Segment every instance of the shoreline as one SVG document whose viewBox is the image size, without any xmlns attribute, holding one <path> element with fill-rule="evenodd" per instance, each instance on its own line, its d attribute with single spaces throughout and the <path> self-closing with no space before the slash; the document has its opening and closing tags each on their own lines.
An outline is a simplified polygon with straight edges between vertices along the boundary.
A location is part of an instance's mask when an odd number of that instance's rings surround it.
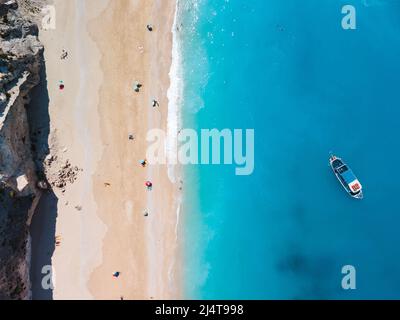
<svg viewBox="0 0 400 320">
<path fill-rule="evenodd" d="M 168 105 L 167 134 L 172 134 L 177 133 L 182 123 L 182 108 L 183 80 L 180 74 L 182 66 L 180 44 L 178 36 L 178 31 L 177 27 L 179 16 L 179 8 L 180 0 L 174 0 L 175 4 L 173 22 L 171 28 L 172 39 L 171 48 L 171 60 L 170 69 L 168 74 L 170 83 L 167 93 Z M 175 177 L 171 178 L 170 166 L 167 166 L 167 172 L 169 180 L 173 183 L 180 185 L 174 195 L 176 208 L 176 219 L 174 231 L 175 233 L 175 251 L 177 254 L 175 258 L 172 262 L 168 271 L 168 280 L 171 285 L 175 279 L 176 282 L 176 274 L 180 275 L 179 279 L 180 291 L 179 297 L 184 298 L 183 274 L 183 270 L 182 266 L 183 262 L 183 239 L 179 242 L 179 229 L 181 225 L 181 220 L 183 196 L 181 181 L 184 179 L 182 167 L 176 164 Z M 177 134 L 175 137 L 175 142 L 177 145 Z"/>
<path fill-rule="evenodd" d="M 177 134 L 182 124 L 181 114 L 183 91 L 182 60 L 180 43 L 178 34 L 179 30 L 178 28 L 179 0 L 175 0 L 175 9 L 173 23 L 171 27 L 172 38 L 171 55 L 171 66 L 169 71 L 170 85 L 167 92 L 168 102 L 168 114 L 166 150 L 167 154 L 166 155 L 168 160 L 167 163 L 176 163 L 175 159 L 177 158 Z M 176 183 L 178 174 L 175 173 L 175 169 L 178 165 L 168 165 L 168 176 L 172 183 Z"/>
<path fill-rule="evenodd" d="M 51 259 L 52 266 L 57 276 L 52 298 L 57 299 L 176 299 L 182 298 L 180 266 L 181 261 L 180 246 L 176 241 L 180 197 L 177 185 L 168 180 L 168 167 L 155 165 L 142 169 L 138 161 L 144 158 L 147 146 L 146 137 L 147 130 L 154 128 L 167 129 L 169 102 L 167 95 L 171 82 L 169 76 L 172 63 L 172 32 L 176 2 L 157 0 L 150 1 L 102 0 L 70 1 L 54 0 L 57 11 L 64 14 L 57 17 L 57 30 L 41 31 L 41 39 L 45 46 L 51 132 L 49 142 L 51 154 L 58 157 L 56 165 L 60 166 L 66 158 L 82 170 L 76 181 L 63 192 L 56 190 L 56 206 L 42 205 L 42 216 L 49 216 L 49 208 L 56 211 L 55 236 L 62 238 L 61 245 L 55 247 Z M 139 93 L 135 93 L 131 87 L 135 80 L 144 84 Z M 59 52 L 64 48 L 70 53 L 66 61 L 60 61 Z M 155 184 L 152 192 L 147 191 L 143 185 L 147 179 Z M 154 96 L 161 104 L 156 110 L 149 105 Z M 56 85 L 59 79 L 65 83 L 65 90 L 61 93 Z M 156 29 L 151 33 L 146 30 L 147 23 L 153 23 Z M 117 270 L 121 275 L 117 280 L 111 276 Z M 128 139 L 129 134 L 135 134 L 134 142 Z M 151 213 L 146 219 L 142 213 L 147 210 Z"/>
</svg>

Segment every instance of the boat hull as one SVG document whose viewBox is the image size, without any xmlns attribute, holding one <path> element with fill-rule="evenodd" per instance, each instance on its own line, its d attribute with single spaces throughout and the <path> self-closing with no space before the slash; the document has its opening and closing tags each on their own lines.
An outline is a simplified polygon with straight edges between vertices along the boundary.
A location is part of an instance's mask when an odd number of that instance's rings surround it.
<svg viewBox="0 0 400 320">
<path fill-rule="evenodd" d="M 351 197 L 357 199 L 363 199 L 363 193 L 361 185 L 357 179 L 352 172 L 350 168 L 348 168 L 346 164 L 339 158 L 335 156 L 331 156 L 330 161 L 330 165 L 336 177 L 342 186 Z M 346 182 L 343 172 L 351 173 L 350 174 L 350 176 L 354 178 L 353 185 L 357 186 L 358 187 L 356 191 L 354 193 L 351 189 L 349 182 Z"/>
</svg>

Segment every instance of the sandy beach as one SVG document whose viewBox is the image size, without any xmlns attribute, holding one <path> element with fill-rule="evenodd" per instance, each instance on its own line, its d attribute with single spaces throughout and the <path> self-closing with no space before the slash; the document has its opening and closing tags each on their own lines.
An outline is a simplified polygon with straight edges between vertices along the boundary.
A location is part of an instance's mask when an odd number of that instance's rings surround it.
<svg viewBox="0 0 400 320">
<path fill-rule="evenodd" d="M 175 1 L 153 0 L 54 0 L 57 16 L 56 30 L 42 30 L 39 36 L 45 47 L 47 86 L 49 101 L 50 133 L 49 140 L 50 154 L 56 157 L 54 167 L 55 171 L 67 161 L 79 169 L 76 181 L 66 187 L 64 191 L 54 190 L 57 201 L 57 207 L 42 205 L 39 210 L 56 210 L 55 233 L 60 242 L 52 254 L 51 261 L 55 275 L 55 286 L 52 299 L 157 299 L 176 299 L 181 297 L 181 285 L 179 269 L 180 259 L 176 233 L 179 187 L 169 180 L 166 166 L 150 165 L 143 169 L 139 162 L 145 158 L 147 145 L 146 136 L 149 129 L 156 128 L 167 130 L 168 103 L 167 92 L 170 85 L 169 73 L 171 65 L 172 35 L 171 31 L 175 12 Z M 148 191 L 144 185 L 147 180 L 153 181 L 153 191 Z M 138 93 L 132 89 L 136 80 L 143 85 Z M 152 108 L 152 99 L 157 99 L 160 105 Z M 155 30 L 148 32 L 146 24 L 152 24 Z M 64 49 L 68 54 L 67 58 L 59 59 Z M 112 276 L 114 272 L 120 272 L 118 279 Z M 60 90 L 59 84 L 65 85 L 64 89 Z"/>
</svg>

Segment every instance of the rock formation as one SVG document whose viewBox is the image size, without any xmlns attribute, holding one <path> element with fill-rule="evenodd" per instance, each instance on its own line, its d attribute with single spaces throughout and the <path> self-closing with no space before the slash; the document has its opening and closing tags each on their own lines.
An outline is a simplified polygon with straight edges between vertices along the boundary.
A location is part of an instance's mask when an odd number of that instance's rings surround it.
<svg viewBox="0 0 400 320">
<path fill-rule="evenodd" d="M 61 193 L 65 193 L 67 186 L 73 184 L 77 180 L 79 172 L 83 170 L 76 166 L 72 166 L 69 160 L 66 160 L 65 164 L 60 167 L 58 164 L 55 168 L 51 165 L 54 163 L 60 163 L 61 160 L 57 157 L 59 156 L 49 154 L 44 160 L 45 170 L 45 175 L 48 182 L 53 189 L 57 189 L 61 191 Z"/>
<path fill-rule="evenodd" d="M 23 10 L 29 10 L 30 1 L 0 0 L 0 299 L 30 299 L 29 265 L 30 253 L 29 226 L 35 207 L 39 200 L 42 191 L 37 187 L 39 183 L 31 148 L 31 140 L 26 107 L 29 102 L 29 94 L 33 87 L 39 83 L 40 66 L 43 58 L 43 48 L 38 39 L 38 26 L 25 15 Z"/>
</svg>

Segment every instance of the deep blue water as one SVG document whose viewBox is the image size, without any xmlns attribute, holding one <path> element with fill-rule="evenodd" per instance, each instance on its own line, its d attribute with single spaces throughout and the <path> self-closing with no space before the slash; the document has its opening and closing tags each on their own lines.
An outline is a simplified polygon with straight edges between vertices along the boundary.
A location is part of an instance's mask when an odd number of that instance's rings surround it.
<svg viewBox="0 0 400 320">
<path fill-rule="evenodd" d="M 223 1 L 219 0 L 187 0 L 181 14 L 185 86 L 183 108 L 185 125 L 197 128 L 255 128 L 255 171 L 251 176 L 237 177 L 232 166 L 194 166 L 186 168 L 186 192 L 184 206 L 185 273 L 186 293 L 187 298 L 220 299 L 311 299 L 400 298 L 400 205 L 399 201 L 400 115 L 400 1 L 280 0 Z M 345 193 L 327 165 L 330 150 L 340 156 L 348 163 L 364 185 L 365 199 L 361 201 L 352 199 Z M 349 263 L 357 269 L 357 290 L 344 291 L 341 287 L 341 268 Z M 341 7 L 350 3 L 357 8 L 357 30 L 341 29 Z"/>
</svg>

